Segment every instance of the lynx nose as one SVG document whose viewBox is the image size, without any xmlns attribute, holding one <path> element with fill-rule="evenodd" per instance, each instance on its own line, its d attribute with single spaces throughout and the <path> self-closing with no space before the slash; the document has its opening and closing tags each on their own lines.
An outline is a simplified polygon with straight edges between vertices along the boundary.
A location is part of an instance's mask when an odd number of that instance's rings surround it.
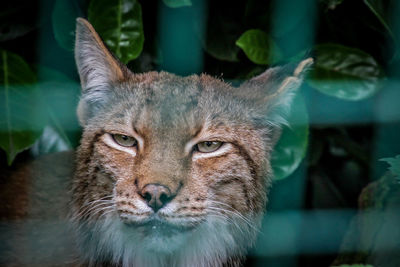
<svg viewBox="0 0 400 267">
<path fill-rule="evenodd" d="M 156 212 L 168 203 L 173 197 L 169 188 L 163 185 L 157 184 L 148 184 L 141 190 L 140 194 L 147 203 L 148 207 L 149 206 Z"/>
</svg>

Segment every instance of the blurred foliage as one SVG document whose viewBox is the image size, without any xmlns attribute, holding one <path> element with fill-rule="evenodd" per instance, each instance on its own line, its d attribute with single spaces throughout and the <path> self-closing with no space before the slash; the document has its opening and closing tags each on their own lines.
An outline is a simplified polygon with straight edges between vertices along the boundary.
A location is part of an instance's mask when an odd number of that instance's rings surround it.
<svg viewBox="0 0 400 267">
<path fill-rule="evenodd" d="M 78 1 L 74 0 L 56 0 L 54 6 L 52 14 L 52 24 L 53 28 L 54 36 L 60 46 L 67 50 L 72 51 L 74 47 L 75 37 L 76 18 L 84 15 Z"/>
<path fill-rule="evenodd" d="M 285 178 L 297 169 L 306 153 L 308 141 L 308 117 L 306 107 L 302 96 L 297 94 L 287 120 L 290 126 L 284 130 L 272 155 L 271 162 L 271 166 L 273 167 L 274 175 L 274 179 L 279 180 Z"/>
<path fill-rule="evenodd" d="M 296 62 L 310 56 L 315 58 L 315 64 L 295 100 L 289 118 L 289 127 L 285 127 L 272 156 L 272 164 L 276 179 L 274 189 L 284 184 L 288 189 L 274 199 L 274 194 L 270 194 L 271 202 L 282 207 L 314 209 L 357 209 L 357 197 L 365 186 L 386 170 L 386 164 L 376 162 L 377 157 L 388 163 L 390 172 L 399 177 L 399 157 L 383 158 L 399 154 L 398 134 L 400 130 L 398 104 L 399 44 L 398 1 L 390 0 L 383 1 L 375 0 L 354 1 L 348 0 L 254 0 L 240 1 L 166 0 L 154 1 L 132 0 L 70 0 L 40 1 L 16 0 L 3 2 L 0 14 L 0 136 L 1 158 L 5 165 L 47 153 L 77 148 L 81 132 L 76 116 L 76 106 L 79 100 L 80 86 L 74 63 L 73 47 L 76 17 L 88 18 L 112 52 L 137 73 L 153 70 L 169 71 L 181 75 L 204 72 L 224 79 L 234 85 L 261 73 L 268 67 Z M 326 266 L 332 263 L 332 256 L 318 264 L 305 266 Z M 306 187 L 303 200 L 296 189 Z M 301 173 L 308 176 L 300 181 Z"/>
<path fill-rule="evenodd" d="M 393 10 L 395 2 L 394 0 L 385 1 L 377 0 L 364 0 L 364 2 L 382 24 L 387 32 L 389 33 L 392 38 L 396 38 L 391 28 L 390 24 L 390 20 L 393 19 L 390 15 L 390 10 Z"/>
<path fill-rule="evenodd" d="M 391 166 L 388 168 L 391 173 L 398 178 L 400 178 L 400 155 L 395 156 L 397 157 L 389 158 L 384 158 L 379 160 L 386 162 Z"/>
<path fill-rule="evenodd" d="M 36 65 L 34 69 L 38 74 L 38 87 L 44 103 L 42 107 L 48 115 L 48 122 L 44 132 L 40 139 L 37 142 L 45 145 L 40 147 L 46 147 L 46 149 L 35 150 L 34 155 L 38 155 L 46 153 L 71 149 L 72 149 L 78 145 L 78 139 L 70 133 L 79 128 L 76 118 L 76 113 L 71 110 L 71 107 L 76 107 L 78 102 L 78 96 L 80 92 L 80 85 L 61 72 L 41 65 Z M 55 146 L 63 149 L 56 149 L 45 142 L 50 141 L 55 145 L 58 144 L 65 144 L 62 146 Z"/>
<path fill-rule="evenodd" d="M 381 68 L 375 59 L 370 55 L 358 49 L 351 48 L 335 44 L 322 44 L 314 47 L 316 58 L 315 64 L 308 81 L 311 86 L 325 94 L 347 100 L 361 100 L 370 97 L 378 91 L 382 86 L 383 73 Z"/>
<path fill-rule="evenodd" d="M 332 26 L 331 17 L 335 17 L 335 12 L 342 13 L 346 8 L 346 1 L 321 0 L 317 4 L 307 1 L 292 13 L 291 19 L 285 20 L 269 14 L 282 14 L 289 6 L 289 2 L 263 2 L 256 0 L 251 0 L 231 5 L 231 12 L 223 12 L 224 4 L 209 2 L 207 19 L 209 23 L 204 35 L 199 28 L 198 17 L 186 18 L 188 24 L 192 23 L 206 54 L 204 70 L 211 74 L 218 75 L 223 72 L 226 79 L 246 79 L 262 72 L 265 68 L 257 65 L 271 65 L 300 60 L 310 54 L 315 56 L 315 65 L 306 83 L 323 94 L 345 100 L 359 101 L 371 97 L 381 89 L 384 78 L 384 67 L 379 63 L 385 60 L 379 53 L 371 54 L 371 49 L 364 50 L 364 44 L 341 43 L 339 38 L 328 39 L 324 36 L 334 36 L 339 26 Z M 157 30 L 144 32 L 147 23 L 143 21 L 141 4 L 135 0 L 106 1 L 102 0 L 56 0 L 51 11 L 51 23 L 54 37 L 58 45 L 67 50 L 72 59 L 75 23 L 77 16 L 86 16 L 113 53 L 129 66 L 135 66 L 135 72 L 147 71 L 143 63 L 147 61 L 169 67 L 160 58 L 168 52 L 157 49 Z M 29 112 L 29 114 L 46 114 L 40 125 L 35 126 L 35 131 L 30 130 L 33 120 L 23 120 L 19 123 L 29 137 L 20 142 L 18 138 L 9 139 L 18 132 L 14 127 L 2 127 L 3 131 L 8 138 L 2 138 L 2 147 L 7 153 L 10 165 L 16 154 L 32 145 L 36 140 L 43 143 L 50 132 L 57 135 L 63 146 L 59 146 L 53 140 L 54 147 L 73 148 L 78 144 L 70 129 L 77 126 L 76 120 L 71 118 L 79 94 L 76 80 L 70 79 L 58 71 L 42 67 L 41 77 L 36 84 L 18 93 L 28 95 L 34 91 L 40 92 L 40 99 L 34 98 L 46 104 L 31 105 L 37 109 L 39 105 L 41 111 Z M 284 128 L 282 138 L 278 144 L 272 158 L 277 179 L 282 179 L 290 175 L 299 165 L 306 154 L 308 135 L 307 107 L 296 110 L 296 104 L 294 108 L 296 114 L 303 118 L 302 123 Z M 315 42 L 296 42 L 287 38 L 294 36 L 307 25 L 312 25 L 312 18 L 306 17 L 312 9 L 316 11 L 322 23 L 316 29 L 325 33 L 320 35 L 316 34 Z M 388 15 L 389 6 L 378 1 L 365 0 L 365 9 L 375 15 L 381 26 L 392 36 L 391 21 Z M 164 0 L 162 4 L 172 9 L 195 10 L 201 1 L 176 1 Z M 5 114 L 6 122 L 13 126 L 19 115 L 12 107 Z M 25 71 L 13 73 L 17 80 L 23 80 L 36 75 Z M 34 155 L 57 150 L 37 144 Z M 4 14 L 0 14 L 0 19 L 10 17 L 9 12 L 18 12 L 18 9 L 9 8 Z M 4 97 L 6 107 L 19 101 Z M 156 14 L 151 5 L 146 3 L 148 15 Z M 149 37 L 150 43 L 144 46 L 144 33 Z M 39 140 L 39 135 L 47 124 L 46 134 Z M 9 40 L 9 35 L 0 34 L 0 39 Z M 3 88 L 14 88 L 13 80 L 9 83 Z M 14 36 L 17 41 L 26 30 Z M 20 65 L 26 65 L 22 58 L 18 58 Z M 23 102 L 14 104 L 26 106 Z M 30 83 L 36 83 L 36 78 Z"/>
<path fill-rule="evenodd" d="M 103 39 L 107 46 L 122 62 L 126 64 L 130 61 L 138 57 L 142 51 L 144 39 L 142 17 L 142 9 L 138 1 L 132 0 L 121 0 L 117 1 L 99 0 L 91 0 L 89 6 L 88 17 L 90 22 Z"/>
<path fill-rule="evenodd" d="M 175 8 L 183 7 L 187 6 L 191 6 L 192 4 L 191 0 L 163 0 L 164 4 L 168 6 L 168 7 Z"/>
<path fill-rule="evenodd" d="M 272 39 L 264 32 L 260 30 L 255 29 L 251 29 L 242 34 L 238 40 L 236 41 L 236 45 L 242 48 L 248 58 L 252 61 L 257 64 L 268 65 L 274 64 L 280 61 L 281 57 L 281 53 L 279 49 Z"/>
<path fill-rule="evenodd" d="M 1 56 L 0 75 L 0 98 L 1 102 L 0 109 L 0 147 L 6 151 L 8 164 L 11 164 L 17 154 L 31 146 L 40 135 L 45 124 L 44 121 L 45 116 L 42 112 L 41 106 L 43 101 L 39 94 L 38 88 L 35 84 L 37 79 L 34 73 L 25 61 L 17 55 L 0 49 Z"/>
<path fill-rule="evenodd" d="M 235 62 L 239 61 L 238 57 L 239 47 L 235 43 L 241 33 L 241 29 L 242 27 L 239 21 L 235 20 L 235 19 L 231 14 L 225 13 L 217 15 L 210 14 L 208 21 L 209 24 L 214 25 L 213 27 L 208 27 L 206 37 L 202 37 L 203 46 L 206 52 L 213 57 L 221 61 Z M 212 10 L 209 12 L 213 12 Z"/>
<path fill-rule="evenodd" d="M 99 0 L 92 0 L 90 3 L 88 13 L 88 19 L 109 48 L 122 62 L 126 64 L 130 61 L 138 57 L 142 51 L 143 47 L 144 39 L 142 19 L 142 12 L 140 2 L 133 0 L 121 0 L 117 1 Z"/>
</svg>

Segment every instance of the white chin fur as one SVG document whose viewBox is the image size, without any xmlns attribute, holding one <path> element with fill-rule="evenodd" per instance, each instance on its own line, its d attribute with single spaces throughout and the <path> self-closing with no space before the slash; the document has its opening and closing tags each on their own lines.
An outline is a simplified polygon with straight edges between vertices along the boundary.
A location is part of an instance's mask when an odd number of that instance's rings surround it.
<svg viewBox="0 0 400 267">
<path fill-rule="evenodd" d="M 219 266 L 229 258 L 243 253 L 254 235 L 251 231 L 233 231 L 227 222 L 217 218 L 210 218 L 195 229 L 191 231 L 176 234 L 169 237 L 155 234 L 148 236 L 142 236 L 133 229 L 130 229 L 118 219 L 110 217 L 97 222 L 95 226 L 91 228 L 95 237 L 89 240 L 81 240 L 88 245 L 83 248 L 88 254 L 89 258 L 87 260 L 93 264 L 104 255 L 110 255 L 115 263 L 122 262 L 124 267 L 133 266 Z M 243 245 L 238 244 L 238 235 L 242 239 L 245 234 L 247 237 L 247 244 Z"/>
</svg>

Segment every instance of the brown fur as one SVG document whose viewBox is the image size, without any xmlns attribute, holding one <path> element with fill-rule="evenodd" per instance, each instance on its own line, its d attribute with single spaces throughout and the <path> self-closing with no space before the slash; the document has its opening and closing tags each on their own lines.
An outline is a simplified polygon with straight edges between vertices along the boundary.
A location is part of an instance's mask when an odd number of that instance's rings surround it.
<svg viewBox="0 0 400 267">
<path fill-rule="evenodd" d="M 272 175 L 269 159 L 285 114 L 289 106 L 294 91 L 300 84 L 305 69 L 311 64 L 312 60 L 305 60 L 298 66 L 271 69 L 237 88 L 207 75 L 181 77 L 165 72 L 152 72 L 141 74 L 133 74 L 112 56 L 90 24 L 80 18 L 77 23 L 76 59 L 82 82 L 82 97 L 77 112 L 84 130 L 76 158 L 76 169 L 71 184 L 70 195 L 60 194 L 66 199 L 70 198 L 70 205 L 60 209 L 69 211 L 69 219 L 72 223 L 71 236 L 77 245 L 77 252 L 71 248 L 72 262 L 93 266 L 238 266 L 247 251 L 254 243 L 264 211 Z M 147 185 L 161 186 L 168 194 L 168 202 L 157 211 L 149 207 L 143 192 Z M 112 138 L 112 134 L 121 134 L 138 139 L 138 147 L 120 147 Z M 196 144 L 205 141 L 217 141 L 224 144 L 214 152 L 203 153 L 195 149 Z M 25 206 L 26 199 L 22 196 L 19 201 Z M 144 224 L 150 220 L 152 225 Z"/>
<path fill-rule="evenodd" d="M 68 214 L 69 190 L 74 167 L 74 154 L 70 152 L 63 152 L 55 155 L 47 155 L 39 158 L 35 161 L 27 164 L 14 166 L 14 169 L 0 175 L 1 184 L 0 189 L 0 234 L 1 238 L 0 251 L 0 266 L 76 266 L 77 262 L 75 261 L 77 253 L 68 228 L 70 224 L 67 219 Z"/>
</svg>

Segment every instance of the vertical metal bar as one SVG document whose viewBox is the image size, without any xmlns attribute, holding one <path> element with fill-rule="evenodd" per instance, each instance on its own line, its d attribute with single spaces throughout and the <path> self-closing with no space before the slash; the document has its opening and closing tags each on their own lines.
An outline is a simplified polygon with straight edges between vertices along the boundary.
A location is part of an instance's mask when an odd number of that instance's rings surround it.
<svg viewBox="0 0 400 267">
<path fill-rule="evenodd" d="M 394 39 L 394 55 L 388 70 L 388 79 L 375 101 L 375 122 L 376 120 L 374 147 L 374 153 L 371 164 L 372 177 L 377 179 L 387 170 L 388 166 L 386 163 L 377 161 L 381 158 L 392 157 L 400 154 L 400 144 L 399 140 L 400 126 L 400 110 L 399 106 L 400 98 L 399 82 L 400 72 L 400 16 L 398 16 L 400 9 L 400 1 L 393 1 L 393 6 L 388 15 L 389 26 L 393 32 L 393 36 L 388 37 Z M 393 40 L 389 40 L 389 42 L 393 42 Z"/>
<path fill-rule="evenodd" d="M 173 8 L 168 7 L 160 1 L 159 18 L 158 37 L 160 41 L 161 58 L 162 62 L 159 69 L 174 73 L 180 75 L 189 75 L 195 73 L 201 73 L 203 70 L 203 51 L 201 41 L 205 32 L 206 15 L 205 10 L 205 0 L 193 1 L 193 5 L 189 7 Z"/>
<path fill-rule="evenodd" d="M 295 55 L 303 50 L 308 49 L 313 45 L 315 37 L 317 10 L 317 1 L 311 0 L 274 0 L 272 4 L 271 25 L 272 25 L 271 34 L 277 42 L 278 45 L 288 57 Z"/>
</svg>

